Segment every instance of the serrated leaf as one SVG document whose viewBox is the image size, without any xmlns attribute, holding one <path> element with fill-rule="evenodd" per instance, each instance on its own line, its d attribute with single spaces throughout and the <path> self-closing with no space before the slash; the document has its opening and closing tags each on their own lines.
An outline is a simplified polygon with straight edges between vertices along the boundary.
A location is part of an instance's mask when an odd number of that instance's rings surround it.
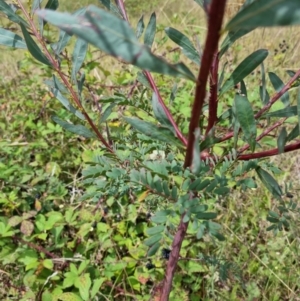
<svg viewBox="0 0 300 301">
<path fill-rule="evenodd" d="M 148 46 L 151 50 L 152 44 L 153 44 L 156 31 L 156 15 L 154 11 L 151 15 L 150 19 L 145 32 L 144 39 L 144 44 Z"/>
<path fill-rule="evenodd" d="M 280 92 L 285 85 L 284 84 L 280 78 L 274 73 L 273 72 L 269 72 L 269 78 L 274 88 L 277 92 Z M 284 93 L 280 98 L 282 102 L 285 106 L 288 106 L 290 104 L 289 95 L 288 91 Z"/>
<path fill-rule="evenodd" d="M 150 246 L 154 245 L 154 244 L 162 239 L 162 235 L 161 234 L 157 234 L 153 236 L 152 236 L 144 241 L 144 244 L 148 246 Z"/>
<path fill-rule="evenodd" d="M 160 127 L 155 125 L 155 124 L 136 118 L 123 117 L 125 120 L 127 122 L 137 130 L 142 133 L 154 139 L 155 139 L 168 143 L 174 144 L 178 146 L 183 146 L 170 130 L 164 127 Z"/>
<path fill-rule="evenodd" d="M 23 221 L 23 217 L 19 216 L 14 216 L 10 218 L 8 222 L 8 225 L 12 227 L 14 227 L 21 223 Z"/>
<path fill-rule="evenodd" d="M 150 257 L 156 254 L 161 245 L 160 241 L 157 242 L 150 247 L 147 253 L 147 257 Z"/>
<path fill-rule="evenodd" d="M 251 151 L 254 152 L 256 144 L 256 138 L 257 132 L 256 123 L 253 110 L 252 109 L 251 105 L 247 98 L 248 97 L 241 96 L 243 95 L 236 94 L 235 99 L 235 114 L 238 121 L 245 137 L 250 146 Z"/>
<path fill-rule="evenodd" d="M 56 123 L 58 124 L 66 130 L 76 134 L 82 136 L 86 138 L 94 138 L 96 137 L 95 134 L 85 127 L 81 125 L 75 125 L 62 120 L 56 116 L 52 116 L 52 120 Z"/>
<path fill-rule="evenodd" d="M 175 29 L 171 27 L 168 27 L 164 29 L 168 37 L 174 42 L 181 47 L 182 51 L 183 54 L 188 58 L 199 66 L 200 66 L 200 55 L 196 49 L 187 36 Z"/>
<path fill-rule="evenodd" d="M 164 225 L 158 225 L 160 226 L 151 227 L 153 228 L 148 228 L 146 231 L 147 235 L 152 236 L 156 234 L 158 234 L 164 231 L 165 227 Z"/>
<path fill-rule="evenodd" d="M 257 166 L 256 171 L 260 179 L 264 185 L 276 198 L 281 199 L 281 197 L 283 194 L 281 189 L 279 185 L 275 179 L 266 171 L 260 167 L 258 167 Z"/>
<path fill-rule="evenodd" d="M 136 36 L 138 40 L 142 35 L 144 31 L 145 26 L 144 23 L 144 16 L 142 15 L 137 24 L 136 32 Z"/>
<path fill-rule="evenodd" d="M 9 47 L 23 49 L 27 49 L 27 46 L 24 40 L 18 35 L 8 30 L 1 28 L 0 29 L 0 45 L 3 45 Z"/>
<path fill-rule="evenodd" d="M 268 55 L 268 51 L 265 49 L 259 49 L 251 54 L 240 63 L 233 72 L 229 78 L 224 84 L 221 89 L 220 94 L 220 95 L 223 94 L 239 83 L 248 75 L 254 70 L 265 60 Z"/>
<path fill-rule="evenodd" d="M 139 43 L 134 33 L 130 27 L 126 22 L 103 10 L 98 8 L 94 5 L 90 5 L 82 16 L 73 16 L 69 14 L 56 12 L 49 10 L 41 10 L 37 12 L 39 16 L 70 34 L 74 34 L 79 37 L 95 46 L 108 54 L 121 59 L 142 69 L 172 76 L 178 76 L 195 81 L 195 78 L 191 71 L 182 63 L 173 65 L 169 64 L 163 59 L 152 54 L 149 47 Z"/>
<path fill-rule="evenodd" d="M 277 140 L 278 153 L 280 154 L 284 152 L 284 150 L 287 140 L 287 132 L 284 126 L 281 130 Z"/>
<path fill-rule="evenodd" d="M 228 23 L 225 28 L 227 30 L 234 30 L 244 28 L 244 29 L 258 27 L 283 26 L 293 25 L 300 24 L 300 20 L 299 17 L 300 13 L 300 9 L 299 2 L 294 0 L 256 0 L 247 6 L 241 11 L 236 14 Z"/>
<path fill-rule="evenodd" d="M 33 39 L 28 32 L 26 28 L 23 24 L 20 24 L 25 41 L 27 46 L 28 50 L 33 57 L 40 62 L 48 66 L 52 66 L 48 59 L 47 58 L 42 52 L 36 43 Z"/>
<path fill-rule="evenodd" d="M 74 49 L 72 56 L 72 71 L 71 73 L 72 79 L 76 84 L 76 76 L 82 65 L 85 59 L 88 48 L 88 43 L 85 41 L 81 39 L 77 39 L 75 44 Z"/>
</svg>

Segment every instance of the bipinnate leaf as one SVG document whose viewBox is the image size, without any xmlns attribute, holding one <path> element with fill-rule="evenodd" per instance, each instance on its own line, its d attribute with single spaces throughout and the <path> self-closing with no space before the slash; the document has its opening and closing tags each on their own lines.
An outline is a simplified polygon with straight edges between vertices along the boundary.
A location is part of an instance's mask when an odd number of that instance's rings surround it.
<svg viewBox="0 0 300 301">
<path fill-rule="evenodd" d="M 265 60 L 268 55 L 268 50 L 264 49 L 260 49 L 254 52 L 246 58 L 238 65 L 229 78 L 224 84 L 221 89 L 220 94 L 220 95 L 225 93 L 235 85 L 240 82 L 248 75 L 254 70 Z"/>
<path fill-rule="evenodd" d="M 85 40 L 79 39 L 78 38 L 75 44 L 73 53 L 72 58 L 72 71 L 71 76 L 72 74 L 72 79 L 76 84 L 76 76 L 82 65 L 86 56 L 86 55 L 88 48 L 88 44 Z"/>
<path fill-rule="evenodd" d="M 276 180 L 266 171 L 259 166 L 256 169 L 258 176 L 264 185 L 273 195 L 275 197 L 279 199 L 281 199 L 281 197 L 283 194 L 282 190 Z"/>
<path fill-rule="evenodd" d="M 28 32 L 26 28 L 23 24 L 20 24 L 25 41 L 28 49 L 31 55 L 37 60 L 43 64 L 50 66 L 51 66 L 51 64 L 47 58 L 40 49 L 36 43 L 33 39 Z"/>
<path fill-rule="evenodd" d="M 227 30 L 235 30 L 243 28 L 243 29 L 259 27 L 284 26 L 292 25 L 296 25 L 300 24 L 300 6 L 298 0 L 257 0 L 254 1 L 239 12 L 229 21 L 225 28 Z"/>
<path fill-rule="evenodd" d="M 145 31 L 144 40 L 144 44 L 148 46 L 151 50 L 151 48 L 153 44 L 156 31 L 156 15 L 154 11 L 151 15 L 150 19 Z"/>
<path fill-rule="evenodd" d="M 25 41 L 18 35 L 8 30 L 1 28 L 0 29 L 0 45 L 3 45 L 9 47 L 23 49 L 27 49 L 27 47 Z"/>
<path fill-rule="evenodd" d="M 183 54 L 188 58 L 199 66 L 200 64 L 200 55 L 194 46 L 191 42 L 188 37 L 179 31 L 171 27 L 168 27 L 164 29 L 168 37 L 174 42 L 181 47 L 182 51 Z"/>
<path fill-rule="evenodd" d="M 0 0 L 0 11 L 6 15 L 8 19 L 15 23 L 23 24 L 24 26 L 28 27 L 28 24 L 24 19 L 14 12 L 14 11 L 4 0 Z"/>
<path fill-rule="evenodd" d="M 66 130 L 76 134 L 82 136 L 86 138 L 94 138 L 96 137 L 95 134 L 88 129 L 82 125 L 75 125 L 62 120 L 58 117 L 56 116 L 52 116 L 52 120 L 56 123 L 58 124 Z"/>
<path fill-rule="evenodd" d="M 174 144 L 180 147 L 182 147 L 182 145 L 179 141 L 170 130 L 164 127 L 160 127 L 155 125 L 155 124 L 136 118 L 134 118 L 124 117 L 125 121 L 135 128 L 135 129 L 149 137 L 158 140 L 168 143 Z"/>
<path fill-rule="evenodd" d="M 132 64 L 142 69 L 163 74 L 182 77 L 190 80 L 195 81 L 195 78 L 191 71 L 182 63 L 172 65 L 168 63 L 163 59 L 154 55 L 146 45 L 140 44 L 133 30 L 129 27 L 128 23 L 103 10 L 91 5 L 82 16 L 77 16 L 43 9 L 36 13 L 45 20 L 70 34 L 74 34 L 80 38 L 90 43 L 108 54 L 123 60 L 128 63 Z"/>
<path fill-rule="evenodd" d="M 284 152 L 284 150 L 287 140 L 287 132 L 284 126 L 281 130 L 277 140 L 278 153 L 280 154 Z"/>
<path fill-rule="evenodd" d="M 280 78 L 274 73 L 273 72 L 269 72 L 269 78 L 274 88 L 277 92 L 280 92 L 284 86 L 284 84 Z M 288 106 L 290 104 L 289 95 L 288 91 L 284 93 L 280 98 L 282 102 L 285 106 Z"/>
<path fill-rule="evenodd" d="M 250 146 L 251 151 L 254 152 L 256 143 L 256 138 L 257 132 L 256 123 L 251 105 L 247 98 L 247 97 L 237 94 L 236 93 L 235 100 L 235 111 L 236 117 L 239 123 L 245 137 Z"/>
</svg>

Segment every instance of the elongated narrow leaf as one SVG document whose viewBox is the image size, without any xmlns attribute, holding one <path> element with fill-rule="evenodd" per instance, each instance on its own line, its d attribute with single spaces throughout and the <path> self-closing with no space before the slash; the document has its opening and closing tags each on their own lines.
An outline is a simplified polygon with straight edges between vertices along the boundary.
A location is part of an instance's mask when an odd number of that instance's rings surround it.
<svg viewBox="0 0 300 301">
<path fill-rule="evenodd" d="M 153 92 L 152 99 L 152 105 L 154 114 L 156 118 L 160 123 L 162 125 L 167 127 L 168 128 L 175 134 L 175 132 L 174 128 L 168 118 L 162 106 L 158 100 L 158 98 L 155 92 Z"/>
<path fill-rule="evenodd" d="M 136 36 L 138 40 L 142 35 L 144 31 L 145 26 L 144 23 L 144 16 L 142 15 L 138 22 L 136 30 Z"/>
<path fill-rule="evenodd" d="M 139 118 L 132 118 L 124 117 L 125 120 L 132 126 L 137 130 L 142 133 L 149 137 L 168 143 L 174 144 L 180 147 L 182 146 L 178 139 L 176 139 L 173 133 L 168 129 L 164 127 L 159 127 L 152 123 L 138 119 Z"/>
<path fill-rule="evenodd" d="M 283 127 L 281 130 L 277 140 L 277 145 L 279 154 L 283 153 L 284 151 L 285 146 L 287 141 L 287 132 L 285 128 Z"/>
<path fill-rule="evenodd" d="M 263 27 L 278 26 L 284 26 L 300 24 L 300 6 L 298 0 L 256 0 L 247 6 L 241 11 L 236 14 L 228 23 L 225 28 L 227 30 L 235 30 L 243 28 Z"/>
<path fill-rule="evenodd" d="M 56 10 L 59 6 L 59 1 L 57 0 L 48 0 L 48 1 L 45 7 L 47 9 Z"/>
<path fill-rule="evenodd" d="M 109 11 L 113 13 L 115 15 L 120 18 L 121 16 L 122 18 L 122 16 L 117 6 L 113 4 L 112 4 L 110 0 L 100 0 L 100 1 L 108 10 Z"/>
<path fill-rule="evenodd" d="M 266 83 L 265 70 L 263 62 L 261 65 L 261 72 L 262 76 L 261 80 L 261 84 L 259 88 L 260 96 L 261 100 L 264 105 L 268 103 L 270 99 L 269 94 L 266 88 Z"/>
<path fill-rule="evenodd" d="M 85 127 L 81 125 L 75 125 L 62 120 L 58 117 L 56 116 L 52 116 L 52 120 L 56 123 L 58 124 L 66 130 L 81 136 L 88 138 L 95 138 L 95 134 Z"/>
<path fill-rule="evenodd" d="M 240 88 L 241 94 L 247 97 L 247 88 L 245 82 L 242 80 L 240 83 Z"/>
<path fill-rule="evenodd" d="M 194 173 L 192 174 L 199 175 L 197 174 L 201 171 L 201 167 L 200 148 L 200 129 L 198 128 L 196 128 L 194 132 L 195 140 L 194 138 L 193 152 L 193 156 L 191 170 Z"/>
<path fill-rule="evenodd" d="M 27 49 L 27 47 L 25 41 L 18 35 L 8 30 L 6 30 L 2 28 L 0 28 L 0 45 L 8 46 L 9 47 L 23 49 Z"/>
<path fill-rule="evenodd" d="M 102 123 L 106 121 L 111 114 L 113 110 L 113 109 L 116 105 L 116 103 L 113 103 L 109 105 L 105 110 L 101 116 L 99 123 Z"/>
<path fill-rule="evenodd" d="M 79 111 L 75 109 L 73 105 L 71 104 L 67 98 L 65 98 L 59 90 L 56 84 L 55 87 L 50 87 L 50 90 L 54 95 L 62 104 L 66 109 L 75 115 L 79 118 L 83 120 L 85 120 L 85 118 L 83 114 Z"/>
<path fill-rule="evenodd" d="M 273 112 L 269 112 L 269 113 L 262 115 L 265 117 L 292 117 L 297 115 L 298 113 L 297 106 L 289 106 L 287 107 Z"/>
<path fill-rule="evenodd" d="M 17 23 L 22 24 L 27 27 L 28 27 L 28 23 L 22 18 L 14 12 L 14 11 L 4 0 L 0 0 L 0 11 L 4 13 L 8 18 L 10 20 L 13 22 Z"/>
<path fill-rule="evenodd" d="M 235 112 L 237 120 L 238 120 L 245 137 L 250 146 L 251 151 L 254 152 L 256 143 L 256 133 L 257 135 L 256 123 L 251 105 L 247 98 L 247 97 L 240 95 L 236 94 L 235 99 Z"/>
<path fill-rule="evenodd" d="M 273 195 L 274 196 L 280 199 L 283 194 L 282 190 L 276 180 L 266 171 L 260 167 L 258 167 L 257 166 L 256 171 L 260 179 L 264 185 Z"/>
<path fill-rule="evenodd" d="M 40 62 L 46 65 L 51 66 L 51 64 L 44 54 L 42 52 L 38 46 L 28 32 L 23 24 L 20 24 L 27 47 L 32 56 Z"/>
<path fill-rule="evenodd" d="M 171 40 L 181 47 L 183 54 L 198 65 L 200 65 L 200 55 L 191 42 L 187 36 L 175 29 L 171 27 L 164 28 L 166 33 Z"/>
<path fill-rule="evenodd" d="M 162 235 L 161 234 L 157 234 L 155 235 L 154 235 L 144 241 L 144 244 L 148 246 L 151 246 L 162 239 Z"/>
<path fill-rule="evenodd" d="M 226 92 L 242 80 L 254 70 L 265 60 L 268 55 L 268 51 L 264 49 L 261 49 L 254 52 L 242 61 L 233 72 L 229 79 L 226 81 L 221 89 L 220 94 L 224 94 Z"/>
<path fill-rule="evenodd" d="M 284 84 L 280 78 L 274 73 L 273 72 L 269 72 L 269 78 L 274 88 L 277 92 L 281 91 L 284 86 Z M 281 99 L 282 103 L 286 106 L 290 104 L 289 95 L 288 91 L 282 95 L 280 99 Z"/>
<path fill-rule="evenodd" d="M 31 12 L 33 13 L 36 9 L 40 9 L 41 7 L 41 2 L 44 0 L 34 0 L 31 7 Z"/>
<path fill-rule="evenodd" d="M 218 91 L 223 83 L 224 79 L 225 69 L 228 63 L 229 62 L 225 62 L 225 64 L 223 66 L 222 71 L 219 77 L 218 84 Z"/>
<path fill-rule="evenodd" d="M 154 39 L 156 31 L 156 15 L 154 11 L 151 15 L 150 19 L 145 32 L 144 40 L 144 44 L 151 48 L 154 41 Z"/>
<path fill-rule="evenodd" d="M 287 138 L 287 140 L 288 142 L 293 140 L 299 136 L 300 134 L 299 123 L 298 123 L 289 134 Z"/>
<path fill-rule="evenodd" d="M 121 59 L 142 69 L 163 74 L 183 77 L 195 81 L 195 77 L 187 67 L 182 63 L 173 65 L 169 64 L 163 59 L 155 56 L 148 47 L 139 43 L 133 31 L 126 22 L 103 10 L 91 5 L 87 9 L 83 16 L 76 16 L 64 13 L 55 12 L 50 10 L 41 10 L 37 12 L 39 16 L 70 34 L 74 34 L 92 44 L 107 53 Z"/>
<path fill-rule="evenodd" d="M 253 28 L 241 29 L 237 29 L 229 32 L 228 34 L 222 43 L 221 48 L 219 55 L 220 59 L 226 51 L 230 48 L 232 44 L 240 38 L 247 34 L 256 28 L 257 27 L 251 27 Z M 241 11 L 248 5 L 255 0 L 246 0 L 242 6 L 240 10 Z"/>
<path fill-rule="evenodd" d="M 82 65 L 86 56 L 86 55 L 88 48 L 88 44 L 85 40 L 79 39 L 78 38 L 75 44 L 73 53 L 72 58 L 72 79 L 75 83 L 76 81 L 76 76 Z"/>
</svg>

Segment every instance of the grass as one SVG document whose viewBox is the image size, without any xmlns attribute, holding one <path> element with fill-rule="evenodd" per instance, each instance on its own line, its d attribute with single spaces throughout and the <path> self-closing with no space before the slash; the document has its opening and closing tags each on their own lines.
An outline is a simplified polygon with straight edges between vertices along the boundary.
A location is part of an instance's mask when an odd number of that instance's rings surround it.
<svg viewBox="0 0 300 301">
<path fill-rule="evenodd" d="M 203 284 L 206 289 L 205 300 L 299 300 L 300 293 L 298 285 L 300 278 L 299 230 L 299 224 L 295 223 L 294 231 L 288 232 L 283 231 L 275 237 L 265 230 L 267 226 L 266 217 L 269 208 L 274 208 L 275 202 L 264 189 L 260 188 L 245 195 L 240 192 L 236 192 L 229 198 L 220 202 L 220 209 L 223 213 L 221 218 L 227 241 L 217 246 L 213 251 L 217 255 L 233 261 L 242 269 L 245 282 L 244 290 L 237 280 L 226 283 L 221 283 L 213 276 L 213 270 L 208 271 L 209 276 L 204 274 Z M 0 131 L 4 133 L 1 143 L 14 143 L 22 140 L 20 136 L 25 135 L 29 144 L 33 145 L 38 139 L 44 146 L 36 149 L 44 153 L 38 154 L 37 169 L 43 169 L 43 165 L 58 161 L 60 166 L 59 184 L 64 191 L 64 185 L 69 184 L 74 188 L 80 188 L 80 175 L 76 174 L 81 163 L 81 148 L 86 151 L 95 147 L 84 141 L 78 141 L 70 135 L 65 135 L 49 126 L 50 119 L 47 110 L 56 111 L 60 107 L 51 103 L 51 99 L 43 92 L 42 79 L 37 77 L 32 81 L 28 81 L 28 77 L 39 68 L 27 69 L 32 65 L 26 59 L 26 52 L 6 51 L 1 51 L 0 66 L 2 83 L 0 93 L 6 101 L 1 104 Z M 225 58 L 233 68 L 245 57 L 258 48 L 266 48 L 270 50 L 270 55 L 266 64 L 266 68 L 277 73 L 287 80 L 286 70 L 297 68 L 299 60 L 299 28 L 285 29 L 280 28 L 257 30 L 240 40 Z M 134 16 L 132 23 L 136 24 L 141 11 L 145 12 L 149 17 L 149 12 L 158 5 L 158 22 L 162 28 L 166 26 L 172 26 L 184 32 L 191 32 L 200 36 L 201 46 L 206 32 L 204 24 L 204 17 L 194 2 L 187 10 L 186 2 L 170 1 L 154 1 L 148 7 L 149 2 L 136 7 L 136 1 L 129 1 L 125 3 Z M 283 155 L 272 158 L 282 169 L 281 182 L 291 181 L 294 185 L 296 199 L 300 181 L 299 168 L 299 151 L 289 155 Z M 18 119 L 32 111 L 33 115 L 39 115 L 42 110 L 40 129 L 33 127 L 25 117 L 22 121 L 23 129 L 18 128 Z M 24 152 L 18 151 L 12 160 L 11 164 L 22 161 L 30 163 L 31 152 L 35 152 L 34 147 L 25 147 Z M 110 77 L 106 78 L 101 69 L 96 69 L 92 73 L 107 84 L 112 84 L 115 78 L 114 73 Z M 156 52 L 161 53 L 173 44 L 169 42 L 160 46 L 158 42 L 164 33 L 160 32 L 156 41 Z M 260 81 L 259 74 L 255 73 L 251 82 L 247 83 L 249 92 Z M 227 13 L 228 17 L 236 12 L 240 4 L 230 2 Z M 109 59 L 104 59 L 105 70 L 110 70 L 118 66 Z M 289 47 L 285 52 L 279 51 L 275 53 L 284 39 Z M 76 9 L 73 5 L 60 8 L 62 10 Z M 81 4 L 99 3 L 97 1 L 85 1 Z M 61 198 L 55 202 L 61 202 L 67 193 L 63 192 Z M 53 194 L 59 193 L 53 188 L 56 184 L 52 183 Z M 48 130 L 53 131 L 49 134 L 42 134 Z M 60 152 L 64 152 L 69 155 L 64 157 Z M 50 152 L 47 146 L 54 146 Z M 169 54 L 169 58 L 175 58 L 175 56 Z M 253 102 L 257 96 L 257 92 L 253 97 Z M 37 104 L 34 108 L 30 102 Z M 20 63 L 21 67 L 17 66 L 16 62 Z M 3 275 L 5 271 L 0 267 Z M 28 85 L 26 89 L 23 84 Z"/>
</svg>

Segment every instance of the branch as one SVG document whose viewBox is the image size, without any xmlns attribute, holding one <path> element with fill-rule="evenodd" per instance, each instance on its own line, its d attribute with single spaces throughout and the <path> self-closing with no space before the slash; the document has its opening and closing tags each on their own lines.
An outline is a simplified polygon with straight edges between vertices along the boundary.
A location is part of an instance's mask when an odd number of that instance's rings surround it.
<svg viewBox="0 0 300 301">
<path fill-rule="evenodd" d="M 171 114 L 169 110 L 166 106 L 159 92 L 151 74 L 149 71 L 143 71 L 144 75 L 146 76 L 149 83 L 150 83 L 151 87 L 157 96 L 159 102 L 163 109 L 165 113 L 175 130 L 177 136 L 182 142 L 186 147 L 187 145 L 187 141 L 186 139 L 181 132 Z"/>
<path fill-rule="evenodd" d="M 248 160 L 268 157 L 280 154 L 278 148 L 275 148 L 270 150 L 259 152 L 260 153 L 248 154 L 242 155 L 238 157 L 238 160 Z M 300 149 L 300 142 L 297 142 L 284 147 L 284 153 L 297 150 Z"/>
<path fill-rule="evenodd" d="M 196 91 L 195 98 L 192 110 L 187 149 L 184 166 L 188 167 L 191 165 L 193 157 L 193 150 L 195 138 L 194 133 L 195 129 L 199 126 L 199 121 L 206 93 L 206 84 L 208 79 L 209 71 L 212 65 L 214 52 L 216 53 L 220 36 L 220 31 L 225 10 L 226 0 L 212 0 L 209 12 L 208 31 L 200 69 L 196 86 Z M 170 292 L 172 287 L 172 282 L 179 258 L 180 249 L 188 228 L 188 222 L 184 224 L 183 220 L 184 214 L 183 214 L 172 244 L 172 249 L 169 260 L 167 265 L 165 278 L 163 282 L 160 299 L 160 301 L 168 301 Z"/>
<path fill-rule="evenodd" d="M 85 110 L 80 101 L 76 93 L 67 79 L 60 69 L 60 66 L 52 56 L 48 50 L 47 47 L 44 42 L 43 38 L 39 33 L 32 19 L 27 12 L 24 7 L 21 1 L 19 0 L 18 1 L 18 3 L 21 9 L 28 21 L 31 27 L 31 29 L 34 35 L 42 46 L 46 56 L 51 63 L 53 68 L 59 75 L 62 80 L 71 94 L 72 98 L 74 101 L 76 105 L 81 111 L 85 118 L 96 134 L 98 138 L 111 153 L 115 153 L 111 147 L 107 141 L 106 141 Z"/>
<path fill-rule="evenodd" d="M 200 114 L 201 115 L 206 93 L 206 86 L 209 74 L 209 71 L 212 66 L 213 61 L 213 57 L 217 50 L 220 33 L 223 17 L 225 10 L 226 0 L 213 0 L 210 7 L 209 13 L 208 30 L 205 47 L 203 53 L 201 62 L 201 66 L 196 86 L 196 92 L 191 115 L 191 119 L 189 127 L 188 145 L 184 165 L 186 167 L 190 166 L 192 162 L 193 150 L 195 138 L 194 134 L 195 130 L 199 125 Z"/>
</svg>

